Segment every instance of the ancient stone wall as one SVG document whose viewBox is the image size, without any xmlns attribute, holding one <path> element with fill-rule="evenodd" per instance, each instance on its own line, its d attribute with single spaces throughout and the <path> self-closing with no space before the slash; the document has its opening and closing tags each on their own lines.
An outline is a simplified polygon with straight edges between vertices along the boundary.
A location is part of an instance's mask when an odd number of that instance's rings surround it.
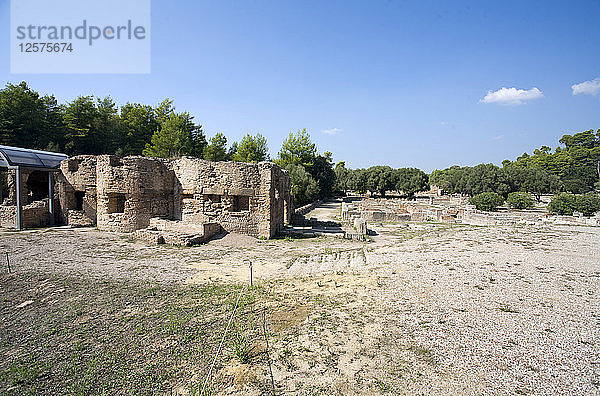
<svg viewBox="0 0 600 396">
<path fill-rule="evenodd" d="M 44 227 L 49 224 L 49 209 L 48 198 L 40 201 L 35 201 L 22 207 L 22 224 L 23 228 L 33 228 Z M 0 208 L 0 228 L 4 228 L 17 229 L 17 209 L 16 205 L 12 206 L 2 205 Z"/>
<path fill-rule="evenodd" d="M 151 217 L 163 217 L 168 218 L 172 216 L 174 203 L 174 172 L 168 168 L 165 161 L 156 158 L 132 157 L 119 158 L 115 156 L 103 155 L 97 157 L 96 171 L 97 193 L 97 225 L 98 229 L 123 232 L 132 232 L 139 229 L 148 227 Z"/>
<path fill-rule="evenodd" d="M 281 231 L 285 224 L 290 222 L 293 207 L 289 174 L 270 161 L 256 164 L 229 162 L 212 162 L 195 158 L 163 159 L 134 156 L 122 158 L 106 155 L 96 156 L 77 156 L 64 160 L 55 176 L 55 203 L 56 223 L 77 226 L 97 225 L 99 229 L 122 232 L 131 232 L 149 227 L 152 218 L 157 218 L 173 222 L 173 226 L 206 225 L 214 223 L 226 231 L 268 238 Z M 26 202 L 38 202 L 45 192 L 47 198 L 48 174 L 37 171 L 23 171 L 23 178 Z M 0 211 L 0 226 L 15 223 L 16 210 L 7 206 Z M 40 212 L 38 220 L 50 220 L 46 212 L 30 210 L 30 214 Z M 14 185 L 14 176 L 10 176 L 9 185 Z"/>
<path fill-rule="evenodd" d="M 188 224 L 212 222 L 219 223 L 225 231 L 241 233 L 254 236 L 271 237 L 282 228 L 291 212 L 285 209 L 291 207 L 291 201 L 289 175 L 273 163 L 264 162 L 255 164 L 232 162 L 212 162 L 194 158 L 185 157 L 170 162 L 176 177 L 174 218 Z"/>
<path fill-rule="evenodd" d="M 55 174 L 55 190 L 58 196 L 57 205 L 57 217 L 60 224 L 66 224 L 74 226 L 86 226 L 96 224 L 97 209 L 96 186 L 96 156 L 86 155 L 73 157 L 62 161 L 60 167 L 61 172 Z"/>
<path fill-rule="evenodd" d="M 23 169 L 21 173 L 22 220 L 22 228 L 34 228 L 48 226 L 50 222 L 48 192 L 48 173 L 44 171 Z M 8 189 L 7 197 L 0 205 L 0 228 L 6 228 L 17 229 L 16 184 L 16 171 L 10 170 L 6 173 Z"/>
<path fill-rule="evenodd" d="M 269 163 L 265 163 L 271 165 L 270 194 L 270 215 L 269 220 L 270 226 L 269 235 L 264 234 L 260 236 L 270 237 L 273 236 L 282 230 L 285 224 L 291 224 L 291 218 L 294 213 L 293 208 L 293 200 L 291 194 L 291 181 L 288 173 L 279 167 Z"/>
</svg>

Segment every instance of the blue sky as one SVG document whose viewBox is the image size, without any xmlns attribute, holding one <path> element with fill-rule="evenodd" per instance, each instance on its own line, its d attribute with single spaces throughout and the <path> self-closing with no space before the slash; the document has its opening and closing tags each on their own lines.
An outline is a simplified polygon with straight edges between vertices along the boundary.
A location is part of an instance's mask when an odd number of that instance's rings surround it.
<svg viewBox="0 0 600 396">
<path fill-rule="evenodd" d="M 600 1 L 339 1 L 164 1 L 152 0 L 151 74 L 99 74 L 79 75 L 11 74 L 9 54 L 10 2 L 0 0 L 0 83 L 25 81 L 42 93 L 53 93 L 61 103 L 82 95 L 111 96 L 119 105 L 131 100 L 154 105 L 166 97 L 174 99 L 177 110 L 191 112 L 209 137 L 221 131 L 231 140 L 239 140 L 246 132 L 265 134 L 273 157 L 289 132 L 306 127 L 321 151 L 333 151 L 335 161 L 344 160 L 352 168 L 383 164 L 395 167 L 415 166 L 428 171 L 457 164 L 466 165 L 510 159 L 545 144 L 555 148 L 561 135 L 600 127 L 600 87 L 600 63 Z M 571 86 L 588 81 L 574 90 Z"/>
</svg>

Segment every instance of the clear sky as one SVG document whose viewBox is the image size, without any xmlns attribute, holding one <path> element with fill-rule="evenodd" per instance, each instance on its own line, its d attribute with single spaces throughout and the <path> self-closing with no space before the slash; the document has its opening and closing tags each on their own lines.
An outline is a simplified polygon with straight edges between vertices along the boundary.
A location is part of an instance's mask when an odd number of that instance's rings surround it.
<svg viewBox="0 0 600 396">
<path fill-rule="evenodd" d="M 27 81 L 35 91 L 55 94 L 60 103 L 82 95 L 111 96 L 119 105 L 131 101 L 155 105 L 165 97 L 173 98 L 178 111 L 190 111 L 209 137 L 221 131 L 231 140 L 237 140 L 247 132 L 265 134 L 273 157 L 289 132 L 306 127 L 321 152 L 333 151 L 335 161 L 344 160 L 352 168 L 383 164 L 395 167 L 415 166 L 427 171 L 457 164 L 466 165 L 510 159 L 545 144 L 555 148 L 561 135 L 600 127 L 600 79 L 600 38 L 600 1 L 382 1 L 378 0 L 214 1 L 152 1 L 151 52 L 151 73 L 135 75 L 103 74 L 75 75 L 11 74 L 9 56 L 10 2 L 0 0 L 0 83 Z"/>
</svg>

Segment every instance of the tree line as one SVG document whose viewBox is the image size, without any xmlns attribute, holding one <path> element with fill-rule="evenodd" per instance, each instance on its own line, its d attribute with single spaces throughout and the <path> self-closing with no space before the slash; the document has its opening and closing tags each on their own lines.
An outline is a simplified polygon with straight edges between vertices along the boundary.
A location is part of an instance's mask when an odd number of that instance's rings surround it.
<svg viewBox="0 0 600 396">
<path fill-rule="evenodd" d="M 177 112 L 171 99 L 165 99 L 156 106 L 128 102 L 119 108 L 110 97 L 81 96 L 70 102 L 59 104 L 53 95 L 41 95 L 23 82 L 19 84 L 8 84 L 0 92 L 0 144 L 43 150 L 63 152 L 69 155 L 90 154 L 140 155 L 162 157 L 192 156 L 213 161 L 259 162 L 269 160 L 268 141 L 260 134 L 247 134 L 238 142 L 229 143 L 225 135 L 219 132 L 207 140 L 202 127 L 189 112 Z M 454 166 L 428 174 L 417 168 L 394 168 L 379 165 L 364 169 L 348 169 L 343 161 L 334 164 L 332 152 L 319 153 L 305 128 L 287 135 L 274 161 L 289 172 L 296 204 L 301 205 L 348 190 L 382 196 L 394 191 L 410 198 L 436 184 L 448 193 L 459 193 L 473 196 L 478 194 L 492 192 L 506 199 L 511 192 L 530 192 L 539 199 L 541 195 L 561 192 L 582 193 L 600 189 L 597 166 L 600 161 L 600 129 L 596 133 L 592 130 L 564 136 L 558 141 L 561 145 L 552 151 L 547 145 L 535 150 L 532 155 L 525 153 L 514 161 L 505 160 L 500 167 L 493 164 L 481 164 L 470 167 Z"/>
<path fill-rule="evenodd" d="M 244 136 L 240 142 L 235 142 L 228 147 L 227 139 L 222 133 L 218 133 L 207 141 L 201 125 L 194 122 L 194 117 L 188 112 L 176 112 L 171 99 L 166 99 L 156 106 L 129 102 L 119 108 L 110 97 L 98 98 L 91 96 L 81 96 L 66 104 L 59 104 L 53 95 L 42 96 L 23 82 L 16 85 L 8 84 L 0 92 L 0 144 L 20 147 L 63 152 L 69 155 L 90 154 L 143 155 L 161 157 L 172 157 L 188 155 L 215 161 L 233 160 L 247 162 L 268 161 L 268 149 L 266 139 L 260 134 Z"/>
<path fill-rule="evenodd" d="M 446 169 L 432 171 L 429 180 L 432 185 L 437 185 L 449 193 L 459 193 L 473 196 L 485 192 L 494 192 L 506 198 L 509 193 L 519 191 L 533 193 L 539 201 L 540 195 L 567 192 L 580 194 L 600 189 L 600 177 L 598 168 L 600 161 L 600 129 L 594 133 L 594 129 L 572 135 L 566 134 L 558 141 L 561 145 L 552 152 L 550 148 L 545 146 L 535 150 L 532 155 L 525 153 L 514 161 L 504 160 L 501 167 L 491 164 L 481 164 L 471 167 L 464 167 L 454 166 Z"/>
</svg>

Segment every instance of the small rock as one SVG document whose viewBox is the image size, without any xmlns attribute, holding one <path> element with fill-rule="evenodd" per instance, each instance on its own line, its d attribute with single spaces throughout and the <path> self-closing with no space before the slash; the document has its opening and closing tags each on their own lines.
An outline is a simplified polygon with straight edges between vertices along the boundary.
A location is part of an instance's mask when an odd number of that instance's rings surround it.
<svg viewBox="0 0 600 396">
<path fill-rule="evenodd" d="M 16 306 L 17 309 L 26 307 L 27 306 L 34 303 L 34 301 L 32 300 L 28 300 Z"/>
</svg>

